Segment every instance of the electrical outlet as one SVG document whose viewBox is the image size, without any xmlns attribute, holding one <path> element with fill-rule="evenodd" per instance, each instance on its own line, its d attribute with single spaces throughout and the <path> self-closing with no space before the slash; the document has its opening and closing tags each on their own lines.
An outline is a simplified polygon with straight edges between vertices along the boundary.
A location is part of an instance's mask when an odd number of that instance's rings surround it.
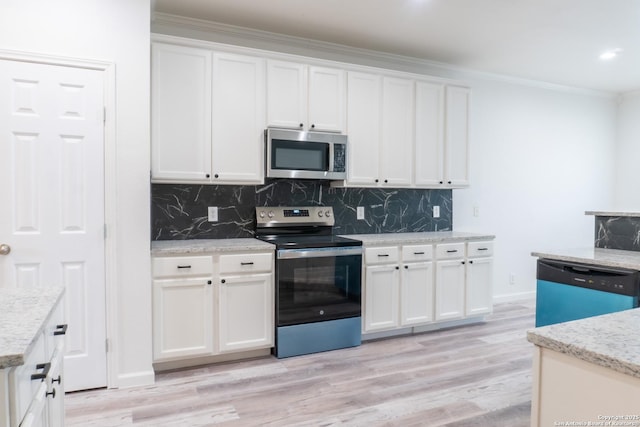
<svg viewBox="0 0 640 427">
<path fill-rule="evenodd" d="M 473 216 L 475 217 L 479 217 L 480 212 L 479 210 L 479 206 L 477 205 L 476 204 L 473 208 Z"/>
<path fill-rule="evenodd" d="M 357 209 L 357 220 L 364 220 L 365 218 L 365 210 L 364 206 L 358 206 Z"/>
<path fill-rule="evenodd" d="M 208 207 L 208 221 L 211 222 L 217 222 L 218 220 L 218 207 Z"/>
<path fill-rule="evenodd" d="M 433 218 L 439 218 L 440 216 L 440 206 L 433 206 Z"/>
<path fill-rule="evenodd" d="M 511 285 L 515 285 L 516 283 L 516 277 L 514 273 L 510 273 L 509 276 L 509 284 Z"/>
</svg>

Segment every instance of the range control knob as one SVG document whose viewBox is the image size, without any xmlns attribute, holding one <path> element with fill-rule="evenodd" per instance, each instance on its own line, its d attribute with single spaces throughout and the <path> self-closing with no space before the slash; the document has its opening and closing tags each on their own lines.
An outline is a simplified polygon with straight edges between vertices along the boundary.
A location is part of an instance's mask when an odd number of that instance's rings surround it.
<svg viewBox="0 0 640 427">
<path fill-rule="evenodd" d="M 268 213 L 268 217 L 271 218 L 273 218 L 275 215 L 273 211 L 269 211 Z"/>
<path fill-rule="evenodd" d="M 260 211 L 259 214 L 260 218 L 264 218 L 266 215 L 264 211 Z"/>
<path fill-rule="evenodd" d="M 319 217 L 323 217 L 323 213 L 320 209 L 317 214 L 318 214 Z"/>
<path fill-rule="evenodd" d="M 326 210 L 325 212 L 325 216 L 328 217 L 332 216 L 331 215 L 331 211 L 330 210 Z"/>
</svg>

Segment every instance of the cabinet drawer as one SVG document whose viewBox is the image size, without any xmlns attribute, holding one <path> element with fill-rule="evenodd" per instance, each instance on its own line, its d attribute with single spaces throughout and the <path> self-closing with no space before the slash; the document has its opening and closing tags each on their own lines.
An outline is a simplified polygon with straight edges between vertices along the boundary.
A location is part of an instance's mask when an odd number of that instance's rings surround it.
<svg viewBox="0 0 640 427">
<path fill-rule="evenodd" d="M 436 245 L 436 259 L 448 259 L 463 258 L 465 254 L 465 244 L 461 242 L 462 243 L 456 243 L 440 244 Z"/>
<path fill-rule="evenodd" d="M 398 247 L 392 246 L 394 247 L 383 247 L 365 248 L 365 263 L 368 265 L 394 263 L 398 262 L 399 256 L 399 252 Z"/>
<path fill-rule="evenodd" d="M 468 242 L 468 248 L 467 257 L 472 257 L 493 256 L 493 241 L 488 241 L 490 242 L 484 241 L 486 242 Z"/>
<path fill-rule="evenodd" d="M 411 245 L 407 246 L 402 246 L 402 259 L 404 262 L 421 261 L 431 260 L 433 256 L 433 245 Z"/>
<path fill-rule="evenodd" d="M 153 274 L 154 278 L 165 277 L 201 276 L 211 276 L 213 271 L 213 262 L 211 256 L 194 256 L 192 257 L 159 257 L 153 259 Z"/>
<path fill-rule="evenodd" d="M 261 272 L 270 272 L 272 269 L 273 257 L 273 253 L 251 253 L 249 254 L 243 254 L 221 255 L 219 259 L 220 274 L 246 273 Z"/>
</svg>

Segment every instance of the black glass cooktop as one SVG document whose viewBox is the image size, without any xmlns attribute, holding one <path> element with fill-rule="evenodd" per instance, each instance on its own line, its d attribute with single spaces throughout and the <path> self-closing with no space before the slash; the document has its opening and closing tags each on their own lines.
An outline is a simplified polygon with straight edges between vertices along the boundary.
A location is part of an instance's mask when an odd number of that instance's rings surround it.
<svg viewBox="0 0 640 427">
<path fill-rule="evenodd" d="M 313 248 L 335 247 L 356 246 L 362 246 L 362 242 L 360 241 L 333 235 L 314 235 L 310 236 L 306 235 L 268 235 L 266 236 L 258 236 L 257 238 L 269 243 L 275 244 L 277 249 L 290 249 Z"/>
</svg>

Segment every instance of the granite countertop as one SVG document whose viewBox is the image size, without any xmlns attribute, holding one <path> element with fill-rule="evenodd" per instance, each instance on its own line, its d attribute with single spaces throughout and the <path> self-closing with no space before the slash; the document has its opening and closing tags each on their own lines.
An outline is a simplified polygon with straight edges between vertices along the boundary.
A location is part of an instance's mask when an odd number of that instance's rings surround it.
<svg viewBox="0 0 640 427">
<path fill-rule="evenodd" d="M 625 268 L 635 270 L 640 270 L 640 252 L 632 251 L 587 247 L 585 248 L 577 248 L 551 251 L 547 252 L 532 252 L 532 255 L 536 257 L 564 261 L 575 262 L 597 266 Z"/>
<path fill-rule="evenodd" d="M 401 244 L 424 243 L 459 242 L 495 239 L 495 235 L 485 234 L 481 234 L 452 231 L 440 231 L 438 232 L 418 232 L 400 233 L 368 234 L 342 235 L 345 237 L 360 240 L 366 245 L 387 244 Z"/>
<path fill-rule="evenodd" d="M 42 331 L 55 305 L 60 299 L 64 292 L 64 288 L 60 287 L 50 288 L 12 289 L 0 288 L 0 369 L 23 365 L 26 358 L 35 342 L 36 338 Z"/>
<path fill-rule="evenodd" d="M 274 250 L 275 246 L 269 243 L 253 238 L 236 238 L 232 239 L 201 239 L 151 241 L 151 255 L 193 254 L 232 251 Z"/>
<path fill-rule="evenodd" d="M 562 323 L 536 328 L 527 332 L 527 339 L 534 344 L 546 348 L 625 374 L 640 378 L 640 309 L 633 309 L 624 311 Z"/>
<path fill-rule="evenodd" d="M 640 217 L 640 212 L 627 212 L 605 211 L 587 211 L 586 210 L 585 215 L 601 216 L 608 217 Z"/>
</svg>

